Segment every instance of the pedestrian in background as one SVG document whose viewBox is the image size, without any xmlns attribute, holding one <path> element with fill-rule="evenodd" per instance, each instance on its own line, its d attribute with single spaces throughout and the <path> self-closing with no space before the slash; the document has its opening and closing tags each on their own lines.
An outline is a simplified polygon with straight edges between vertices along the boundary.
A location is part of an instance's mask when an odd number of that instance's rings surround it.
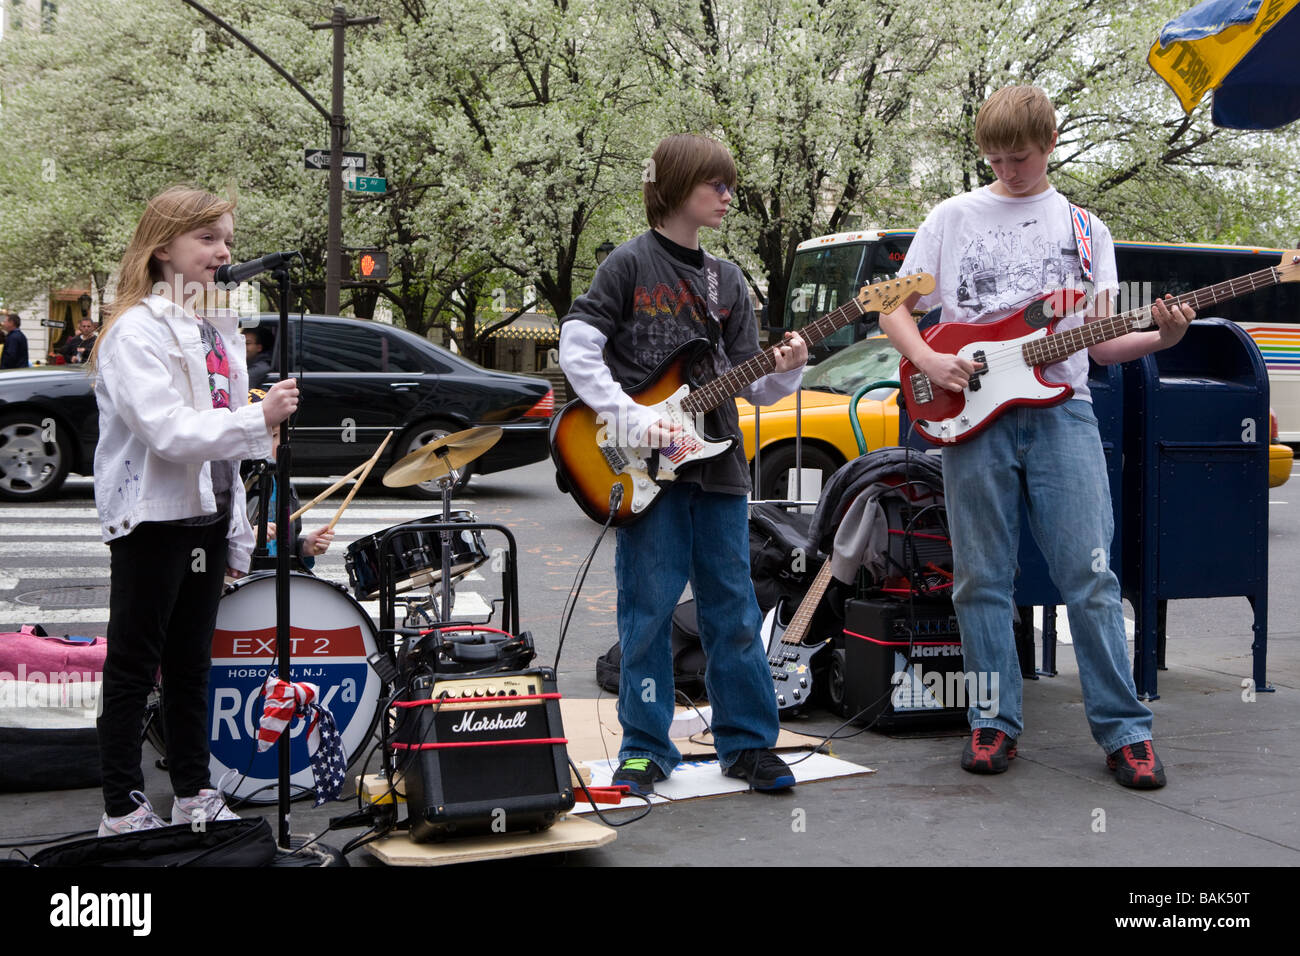
<svg viewBox="0 0 1300 956">
<path fill-rule="evenodd" d="M 83 318 L 79 324 L 78 334 L 70 337 L 60 349 L 60 353 L 68 364 L 83 364 L 89 355 L 97 338 L 94 321 L 89 318 Z"/>
<path fill-rule="evenodd" d="M 0 349 L 0 369 L 19 368 L 29 367 L 28 352 L 28 347 L 25 334 L 20 331 L 21 317 L 16 313 L 10 313 L 4 318 L 3 325 L 5 335 L 2 349 Z"/>
</svg>

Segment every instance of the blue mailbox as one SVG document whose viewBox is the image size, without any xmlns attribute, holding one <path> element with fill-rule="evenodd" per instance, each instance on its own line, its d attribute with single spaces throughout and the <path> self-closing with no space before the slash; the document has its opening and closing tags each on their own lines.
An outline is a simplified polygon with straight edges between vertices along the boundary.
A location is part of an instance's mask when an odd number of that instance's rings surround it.
<svg viewBox="0 0 1300 956">
<path fill-rule="evenodd" d="M 1246 596 L 1253 610 L 1253 676 L 1257 689 L 1265 689 L 1267 631 L 1269 390 L 1266 369 L 1257 346 L 1239 326 L 1218 318 L 1194 321 L 1179 345 L 1125 365 L 1124 400 L 1130 416 L 1124 439 L 1125 460 L 1122 586 L 1136 613 L 1134 677 L 1140 696 L 1157 698 L 1157 620 L 1160 601 L 1191 597 Z"/>
</svg>

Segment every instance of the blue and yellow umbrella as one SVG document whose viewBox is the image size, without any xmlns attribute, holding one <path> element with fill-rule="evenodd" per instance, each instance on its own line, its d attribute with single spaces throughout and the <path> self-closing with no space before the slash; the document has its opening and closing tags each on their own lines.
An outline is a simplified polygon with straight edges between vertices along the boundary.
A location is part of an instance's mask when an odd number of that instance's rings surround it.
<svg viewBox="0 0 1300 956">
<path fill-rule="evenodd" d="M 1300 119 L 1300 12 L 1300 0 L 1207 0 L 1164 26 L 1148 55 L 1148 63 L 1171 87 L 1189 114 L 1207 91 L 1213 90 L 1212 120 L 1218 126 L 1242 129 L 1273 129 Z"/>
</svg>

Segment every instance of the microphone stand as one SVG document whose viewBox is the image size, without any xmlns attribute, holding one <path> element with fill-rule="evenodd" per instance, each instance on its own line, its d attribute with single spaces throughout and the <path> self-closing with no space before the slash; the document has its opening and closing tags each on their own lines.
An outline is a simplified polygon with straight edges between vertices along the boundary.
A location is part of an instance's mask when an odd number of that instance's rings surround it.
<svg viewBox="0 0 1300 956">
<path fill-rule="evenodd" d="M 276 551 L 276 608 L 277 672 L 281 680 L 291 682 L 290 581 L 290 561 L 293 541 L 290 509 L 291 439 L 293 415 L 281 423 L 279 444 L 276 455 L 276 519 L 278 545 Z M 290 755 L 291 733 L 287 727 L 278 740 L 279 773 L 278 792 L 279 846 L 287 851 L 290 847 L 289 826 L 291 763 Z M 279 283 L 279 305 L 278 358 L 282 381 L 290 377 L 292 368 L 289 359 L 289 309 L 291 282 L 287 267 L 283 265 L 273 271 L 273 278 Z M 264 504 L 263 515 L 268 511 Z"/>
</svg>

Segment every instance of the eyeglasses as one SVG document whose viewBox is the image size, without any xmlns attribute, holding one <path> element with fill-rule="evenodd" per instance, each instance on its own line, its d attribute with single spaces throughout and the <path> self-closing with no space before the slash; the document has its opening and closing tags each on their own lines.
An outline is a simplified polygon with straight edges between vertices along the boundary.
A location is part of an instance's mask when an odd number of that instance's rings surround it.
<svg viewBox="0 0 1300 956">
<path fill-rule="evenodd" d="M 735 194 L 733 187 L 729 186 L 725 183 L 718 180 L 706 182 L 713 189 L 721 199 L 729 195 L 734 198 Z"/>
</svg>

